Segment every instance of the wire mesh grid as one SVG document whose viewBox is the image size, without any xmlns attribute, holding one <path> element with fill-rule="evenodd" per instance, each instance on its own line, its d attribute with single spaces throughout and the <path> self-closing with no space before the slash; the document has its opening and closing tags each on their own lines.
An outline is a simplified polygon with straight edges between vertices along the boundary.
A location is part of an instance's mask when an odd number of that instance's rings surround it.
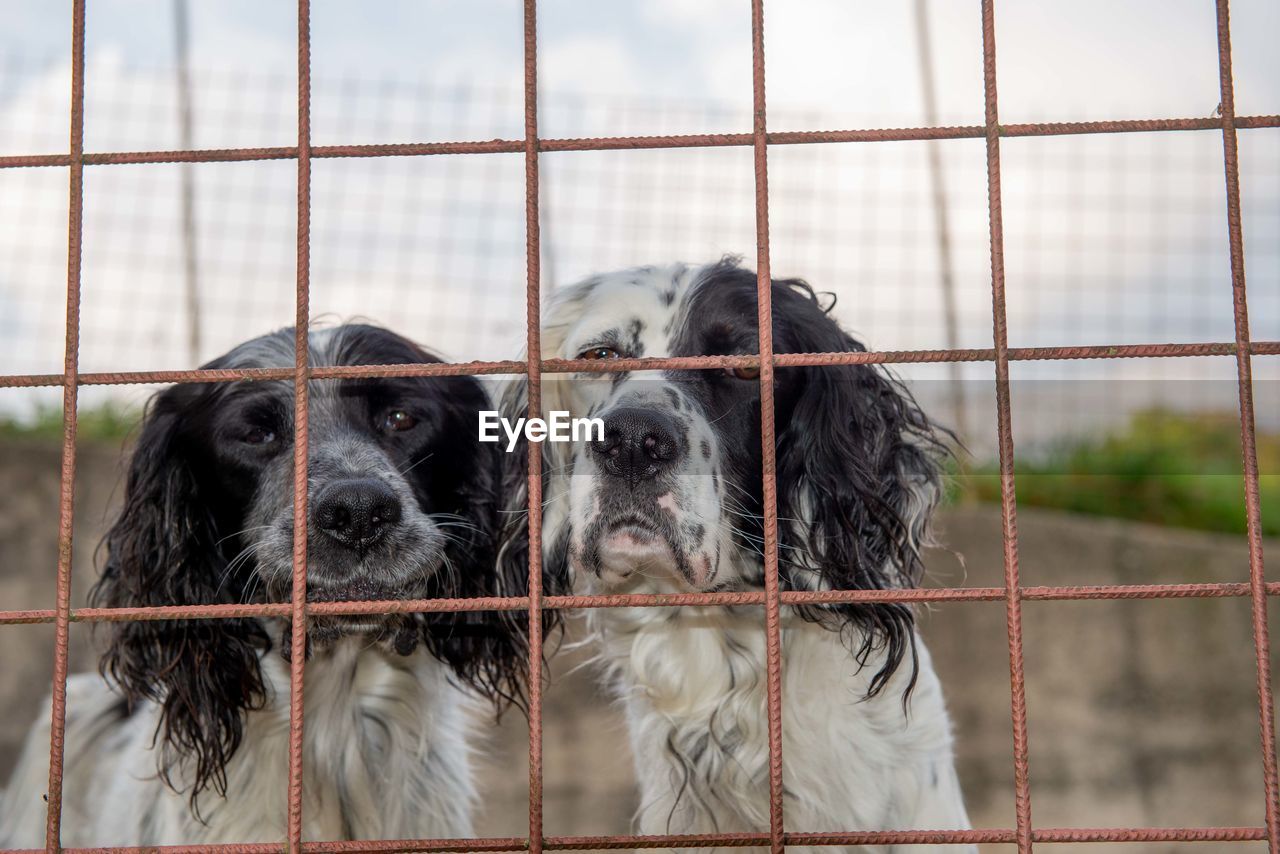
<svg viewBox="0 0 1280 854">
<path fill-rule="evenodd" d="M 543 140 L 538 133 L 536 0 L 524 0 L 524 139 L 387 145 L 311 146 L 310 8 L 308 0 L 298 2 L 298 129 L 296 145 L 270 148 L 89 153 L 84 152 L 85 0 L 75 0 L 73 15 L 70 136 L 69 153 L 0 157 L 0 168 L 61 166 L 70 176 L 64 369 L 61 373 L 0 375 L 0 387 L 62 387 L 63 425 L 57 590 L 54 609 L 0 611 L 0 624 L 53 623 L 55 640 L 46 849 L 59 851 L 69 634 L 71 622 L 248 617 L 288 617 L 295 646 L 303 644 L 308 618 L 320 615 L 482 610 L 529 612 L 529 826 L 525 837 L 304 843 L 302 836 L 303 656 L 292 659 L 287 840 L 283 843 L 172 847 L 176 851 L 522 851 L 684 847 L 822 845 L 1012 843 L 1024 853 L 1036 842 L 1218 842 L 1264 840 L 1280 851 L 1280 816 L 1267 614 L 1268 596 L 1280 593 L 1264 576 L 1252 381 L 1252 356 L 1280 354 L 1280 341 L 1251 342 L 1245 286 L 1237 130 L 1280 127 L 1280 116 L 1235 116 L 1228 0 L 1216 1 L 1220 111 L 1212 118 L 1001 125 L 998 120 L 993 0 L 982 0 L 981 12 L 985 123 L 978 126 L 769 133 L 766 122 L 763 0 L 752 0 L 753 124 L 751 133 Z M 756 366 L 760 369 L 764 512 L 765 589 L 759 592 L 596 596 L 544 596 L 541 585 L 541 455 L 532 444 L 528 462 L 529 588 L 526 596 L 482 599 L 307 603 L 305 538 L 294 542 L 292 599 L 289 603 L 71 609 L 71 562 L 78 389 L 95 385 L 278 379 L 292 381 L 295 395 L 294 528 L 305 523 L 309 380 L 393 376 L 521 374 L 528 376 L 530 412 L 539 411 L 542 373 L 719 368 Z M 1265 802 L 1264 826 L 1202 827 L 1038 828 L 1031 821 L 1021 605 L 1024 601 L 1247 596 L 1251 605 Z M 924 601 L 1004 601 L 1009 649 L 1015 802 L 1015 826 L 997 829 L 812 833 L 783 827 L 780 613 L 782 605 L 831 602 Z M 1248 583 L 1033 587 L 1020 584 L 1009 372 L 1012 361 L 1235 356 L 1249 549 Z M 770 819 L 768 833 L 649 836 L 568 837 L 544 836 L 542 822 L 542 611 L 546 609 L 762 604 L 765 610 Z M 1001 587 L 871 591 L 781 591 L 778 578 L 773 381 L 774 368 L 809 365 L 992 362 L 995 374 L 1005 584 Z M 1212 343 L 1095 345 L 1011 348 L 1008 343 L 1000 143 L 1005 137 L 1222 130 L 1235 341 Z M 774 355 L 771 337 L 768 157 L 770 145 L 967 138 L 985 141 L 994 344 L 990 348 Z M 623 359 L 606 362 L 540 358 L 539 155 L 549 152 L 750 146 L 755 171 L 759 352 L 756 356 Z M 307 363 L 310 281 L 311 167 L 313 158 L 523 153 L 525 167 L 527 360 L 313 368 Z M 92 165 L 269 160 L 294 160 L 297 166 L 296 359 L 293 369 L 80 373 L 79 358 L 84 166 Z"/>
</svg>

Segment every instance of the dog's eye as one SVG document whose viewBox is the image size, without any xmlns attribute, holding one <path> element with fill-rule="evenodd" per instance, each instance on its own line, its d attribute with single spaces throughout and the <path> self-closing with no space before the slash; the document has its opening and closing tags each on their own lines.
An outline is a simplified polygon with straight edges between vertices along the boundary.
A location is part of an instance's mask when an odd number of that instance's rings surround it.
<svg viewBox="0 0 1280 854">
<path fill-rule="evenodd" d="M 577 359 L 586 360 L 605 360 L 622 358 L 622 354 L 613 348 L 605 346 L 595 346 L 587 349 L 578 354 Z"/>
<path fill-rule="evenodd" d="M 275 441 L 276 435 L 272 430 L 262 427 L 252 427 L 243 434 L 242 439 L 247 444 L 260 446 L 269 444 Z"/>
<path fill-rule="evenodd" d="M 760 372 L 759 366 L 749 366 L 751 367 L 729 368 L 725 369 L 726 374 L 739 379 L 748 380 L 755 380 L 759 378 Z"/>
<path fill-rule="evenodd" d="M 383 419 L 382 428 L 389 432 L 407 431 L 417 425 L 417 419 L 407 412 L 402 410 L 392 410 L 387 412 Z"/>
</svg>

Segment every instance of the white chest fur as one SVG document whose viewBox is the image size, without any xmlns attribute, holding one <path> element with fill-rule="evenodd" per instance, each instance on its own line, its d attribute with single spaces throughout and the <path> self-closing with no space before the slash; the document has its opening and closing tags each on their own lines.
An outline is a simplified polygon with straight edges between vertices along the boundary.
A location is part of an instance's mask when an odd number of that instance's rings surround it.
<svg viewBox="0 0 1280 854">
<path fill-rule="evenodd" d="M 316 840 L 382 839 L 469 836 L 474 795 L 470 769 L 467 697 L 449 681 L 446 668 L 423 650 L 402 658 L 351 639 L 307 662 L 304 686 L 303 810 L 304 838 Z M 280 841 L 286 836 L 289 712 L 288 666 L 276 653 L 262 660 L 269 696 L 264 708 L 247 713 L 243 742 L 227 767 L 227 797 L 206 793 L 200 798 L 201 823 L 189 812 L 187 794 L 176 793 L 158 780 L 152 740 L 157 721 L 157 708 L 146 704 L 127 717 L 121 714 L 119 697 L 95 674 L 73 677 L 68 686 L 68 715 L 62 843 L 69 846 L 184 844 Z M 44 805 L 40 795 L 47 779 L 48 724 L 34 730 L 0 808 L 4 820 L 0 843 L 21 847 L 43 844 Z M 174 768 L 173 780 L 181 784 L 181 768 Z"/>
<path fill-rule="evenodd" d="M 766 711 L 765 633 L 760 609 L 598 610 L 589 616 L 611 683 L 625 705 L 641 789 L 637 826 L 642 833 L 702 833 L 768 830 L 768 735 Z M 784 826 L 795 831 L 965 828 L 969 826 L 953 765 L 950 728 L 939 684 L 926 651 L 920 643 L 920 676 L 905 710 L 901 699 L 909 671 L 904 665 L 876 698 L 864 699 L 868 682 L 878 667 L 874 657 L 861 670 L 836 634 L 783 611 L 783 700 Z M 968 851 L 968 847 L 927 846 L 921 850 Z"/>
</svg>

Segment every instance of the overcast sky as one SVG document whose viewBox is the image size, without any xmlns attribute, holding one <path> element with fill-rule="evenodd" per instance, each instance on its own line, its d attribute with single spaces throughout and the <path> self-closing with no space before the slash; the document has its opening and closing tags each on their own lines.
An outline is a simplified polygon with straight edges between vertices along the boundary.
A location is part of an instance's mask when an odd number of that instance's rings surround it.
<svg viewBox="0 0 1280 854">
<path fill-rule="evenodd" d="M 1058 119 L 1210 115 L 1217 103 L 1216 46 L 1212 0 L 999 0 L 996 10 L 1002 120 L 1013 122 Z M 749 4 L 744 0 L 545 0 L 539 4 L 541 74 L 547 90 L 712 98 L 750 106 Z M 851 124 L 881 119 L 920 120 L 911 0 L 890 3 L 853 0 L 774 0 L 765 4 L 767 70 L 770 104 L 819 109 L 847 116 Z M 317 0 L 312 5 L 313 67 L 317 73 L 450 79 L 509 85 L 521 80 L 522 5 L 514 0 L 408 0 L 354 3 L 347 0 Z M 291 72 L 295 65 L 295 5 L 284 0 L 199 0 L 193 5 L 194 61 L 198 66 Z M 934 28 L 944 121 L 977 122 L 982 112 L 979 7 L 973 0 L 933 0 L 928 4 Z M 1270 0 L 1233 0 L 1232 7 L 1238 113 L 1280 113 L 1280 4 Z M 89 56 L 115 53 L 132 66 L 166 66 L 172 59 L 171 0 L 94 0 L 88 4 Z M 0 49 L 54 58 L 68 50 L 70 3 L 65 0 L 7 0 Z"/>
<path fill-rule="evenodd" d="M 522 136 L 522 4 L 516 0 L 313 0 L 312 72 L 325 93 L 313 109 L 313 141 L 317 144 Z M 539 4 L 540 84 L 547 100 L 540 133 L 548 137 L 750 130 L 750 21 L 748 0 L 543 0 Z M 1003 122 L 1210 116 L 1219 102 L 1213 0 L 996 0 L 1000 116 Z M 772 129 L 924 125 L 913 1 L 768 0 L 765 7 L 768 99 Z M 172 120 L 173 0 L 90 0 L 86 145 L 90 151 L 177 147 Z M 230 105 L 196 99 L 196 146 L 289 145 L 294 139 L 295 4 L 281 0 L 191 0 L 192 64 L 198 77 L 215 73 L 277 79 L 252 121 L 228 121 Z M 686 208 L 675 235 L 611 254 L 596 245 L 601 228 L 591 220 L 606 193 L 549 200 L 570 219 L 576 204 L 592 228 L 555 222 L 556 270 L 572 278 L 603 264 L 696 260 L 726 250 L 752 255 L 749 154 L 741 151 L 653 154 L 654 164 L 715 163 L 697 175 L 728 174 L 736 210 L 713 220 L 713 201 L 668 194 L 626 199 L 652 220 L 654 209 Z M 66 150 L 70 1 L 5 0 L 5 25 L 0 31 L 0 154 Z M 1018 229 L 1040 202 L 1029 179 L 1041 168 L 1027 140 L 1004 144 L 1010 251 L 1010 306 L 1014 344 L 1074 343 L 1109 331 L 1051 326 L 1088 298 L 1067 289 L 1027 291 L 1045 261 L 1019 267 Z M 979 4 L 974 0 L 929 0 L 941 124 L 980 124 L 983 106 Z M 961 329 L 964 346 L 990 346 L 981 142 L 948 143 L 953 216 L 962 285 L 970 284 L 974 322 Z M 842 216 L 876 219 L 875 206 L 889 203 L 883 216 L 903 216 L 892 195 L 926 197 L 914 148 L 903 161 L 891 148 L 824 146 L 830 184 L 843 194 Z M 1232 0 L 1237 114 L 1280 113 L 1280 4 L 1273 0 Z M 389 132 L 355 102 L 338 99 L 344 81 L 381 80 L 509 93 L 504 106 L 450 125 L 416 113 L 410 92 Z M 65 259 L 65 178 L 55 170 L 8 170 L 0 184 L 18 241 Z M 110 294 L 174 293 L 166 266 L 155 284 L 139 284 L 141 265 L 127 257 L 87 265 L 85 352 L 90 360 L 105 346 L 95 321 L 122 338 L 153 327 L 129 322 L 142 309 Z M 1200 239 L 1222 244 L 1220 141 L 1208 133 L 1171 135 L 1149 149 L 1204 162 L 1206 169 L 1175 176 L 1195 199 L 1209 199 L 1214 219 L 1129 220 L 1129 229 L 1167 228 L 1172 245 Z M 359 263 L 371 241 L 351 238 L 339 247 L 314 243 L 317 311 L 387 314 L 372 294 L 378 272 Z M 116 242 L 132 209 L 104 207 L 114 192 L 134 206 L 156 175 L 154 217 L 175 221 L 172 167 L 93 171 L 87 223 L 117 223 Z M 877 346 L 940 346 L 936 313 L 889 334 L 872 322 L 910 297 L 853 280 L 818 285 L 852 290 L 841 317 Z M 458 168 L 497 171 L 461 181 L 450 204 L 484 203 L 464 188 L 511 198 L 502 211 L 467 211 L 468 223 L 492 221 L 522 241 L 519 164 L 477 165 Z M 1280 336 L 1280 239 L 1266 233 L 1249 238 L 1260 258 L 1250 266 L 1255 337 Z M 1276 134 L 1271 130 L 1242 133 L 1245 174 L 1266 165 L 1245 229 L 1280 228 Z M 351 180 L 385 201 L 367 231 L 399 229 L 414 205 L 393 200 L 406 189 L 402 175 L 367 162 L 349 164 Z M 32 283 L 13 279 L 23 270 L 8 257 L 0 259 L 0 330 L 13 344 L 4 369 L 34 370 L 5 299 L 29 306 Z M 775 270 L 819 278 L 823 268 L 808 242 L 787 243 L 788 201 L 775 208 Z M 663 110 L 653 114 L 564 109 L 574 95 L 713 104 L 717 109 Z M 1143 313 L 1165 264 L 1146 257 L 1127 261 L 1129 315 Z M 1123 149 L 1142 157 L 1142 138 L 1034 142 L 1037 151 L 1071 150 L 1104 159 Z M 1229 289 L 1221 250 L 1203 284 L 1216 294 L 1213 338 L 1230 337 Z M 1088 275 L 1096 247 L 1086 242 L 1083 260 L 1049 255 L 1048 266 L 1079 272 L 1081 286 L 1115 292 L 1114 279 Z M 330 161 L 316 172 L 316 235 L 335 222 L 325 202 L 343 165 Z M 512 293 L 484 310 L 517 311 L 522 252 L 514 243 L 495 273 L 512 279 Z M 291 163 L 253 166 L 259 192 L 291 194 Z M 877 247 L 879 266 L 919 267 L 931 244 Z M 794 147 L 770 154 L 777 187 L 808 166 Z M 287 323 L 292 250 L 281 240 L 279 304 Z M 61 323 L 59 299 L 50 299 L 24 321 L 53 331 Z M 244 167 L 202 167 L 202 184 L 233 186 Z M 426 160 L 420 198 L 451 181 Z M 206 263 L 221 245 L 234 256 L 248 244 L 205 234 Z M 56 369 L 62 344 L 50 330 L 39 369 Z M 1081 226 L 1051 212 L 1036 225 L 1045 235 Z M 334 252 L 355 258 L 351 278 L 325 272 Z M 1049 194 L 1080 191 L 1061 170 L 1046 179 Z M 243 207 L 212 208 L 226 222 L 254 209 L 251 195 Z M 168 118 L 151 123 L 121 114 L 149 107 Z M 507 358 L 514 354 L 454 349 L 453 356 Z M 567 156 L 545 158 L 551 187 Z M 1196 332 L 1155 327 L 1155 334 L 1178 341 Z M 288 229 L 292 220 L 286 203 L 270 215 Z M 172 325 L 172 310 L 148 320 L 158 330 Z M 455 323 L 440 334 L 475 341 Z M 575 164 L 603 163 L 601 156 L 573 155 Z M 170 252 L 155 240 L 133 252 Z M 706 222 L 705 233 L 689 236 L 687 222 Z M 256 323 L 281 322 L 270 312 L 252 314 Z M 1183 295 L 1161 296 L 1165 315 Z M 485 309 L 470 295 L 457 311 Z M 226 321 L 225 335 L 241 335 L 241 322 Z M 431 305 L 448 318 L 448 295 Z M 88 236 L 89 259 L 105 241 Z"/>
</svg>

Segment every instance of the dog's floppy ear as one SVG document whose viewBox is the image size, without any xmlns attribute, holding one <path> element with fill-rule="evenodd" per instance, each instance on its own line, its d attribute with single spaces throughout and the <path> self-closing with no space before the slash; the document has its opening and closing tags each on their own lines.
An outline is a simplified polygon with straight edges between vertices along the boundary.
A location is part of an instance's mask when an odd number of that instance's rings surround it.
<svg viewBox="0 0 1280 854">
<path fill-rule="evenodd" d="M 797 548 L 785 550 L 779 563 L 783 582 L 789 589 L 875 590 L 916 586 L 922 574 L 920 548 L 929 542 L 930 519 L 941 493 L 941 462 L 947 452 L 936 430 L 905 388 L 876 365 L 845 365 L 779 369 L 779 376 L 795 386 L 789 410 L 779 421 L 778 450 L 779 518 L 787 521 L 781 541 Z M 915 684 L 916 664 L 912 610 L 900 602 L 803 608 L 804 616 L 842 630 L 851 626 L 860 629 L 854 653 L 863 664 L 874 651 L 884 650 L 884 664 L 870 682 L 870 694 L 880 691 L 908 653 L 913 663 L 909 685 Z M 866 349 L 828 317 L 808 284 L 796 280 L 773 283 L 775 340 L 784 339 L 789 352 L 857 352 Z"/>
<path fill-rule="evenodd" d="M 503 491 L 506 503 L 496 562 L 497 582 L 502 596 L 526 596 L 529 589 L 528 480 L 528 442 L 521 430 L 516 446 L 508 451 L 504 440 L 502 445 Z M 543 535 L 542 587 L 544 595 L 568 595 L 570 591 L 566 543 L 557 531 L 544 526 Z M 527 417 L 527 378 L 511 381 L 503 396 L 500 414 L 514 424 L 518 418 Z M 525 662 L 518 675 L 528 681 L 528 613 L 523 611 L 503 612 L 512 636 L 520 639 Z M 561 612 L 556 609 L 544 609 L 542 622 L 543 636 L 548 637 L 563 625 Z M 543 443 L 543 490 L 545 503 L 551 463 L 546 451 L 550 443 Z M 527 685 L 521 681 L 514 697 L 523 708 Z"/>
<path fill-rule="evenodd" d="M 146 700 L 160 704 L 161 716 L 157 737 L 162 745 L 160 774 L 172 785 L 170 771 L 176 764 L 189 762 L 192 806 L 201 791 L 210 787 L 225 794 L 225 766 L 242 741 L 243 711 L 261 705 L 265 696 L 258 654 L 271 643 L 255 620 L 194 619 L 111 622 L 109 644 L 100 662 L 101 671 L 118 685 L 130 704 Z M 101 577 L 89 595 L 95 607 L 126 607 L 211 604 L 235 601 L 236 586 L 225 577 L 229 564 L 221 550 L 210 502 L 204 501 L 179 429 L 203 392 L 200 386 L 176 386 L 160 394 L 150 406 L 129 464 L 123 505 L 104 542 L 105 560 Z"/>
<path fill-rule="evenodd" d="M 448 571 L 438 572 L 432 598 L 483 598 L 526 594 L 506 589 L 502 575 L 495 570 L 505 511 L 503 456 L 500 444 L 480 442 L 477 435 L 477 414 L 493 406 L 482 385 L 470 376 L 431 381 L 448 383 L 446 393 L 441 396 L 444 422 L 435 456 L 439 458 L 425 476 L 437 477 L 447 469 L 450 482 L 456 483 L 458 505 L 447 509 L 457 521 L 440 521 L 448 534 L 445 555 Z M 522 611 L 461 611 L 425 615 L 425 641 L 431 652 L 454 669 L 457 675 L 501 709 L 510 703 L 521 704 L 527 666 L 527 612 Z M 422 361 L 437 361 L 423 354 Z"/>
</svg>

